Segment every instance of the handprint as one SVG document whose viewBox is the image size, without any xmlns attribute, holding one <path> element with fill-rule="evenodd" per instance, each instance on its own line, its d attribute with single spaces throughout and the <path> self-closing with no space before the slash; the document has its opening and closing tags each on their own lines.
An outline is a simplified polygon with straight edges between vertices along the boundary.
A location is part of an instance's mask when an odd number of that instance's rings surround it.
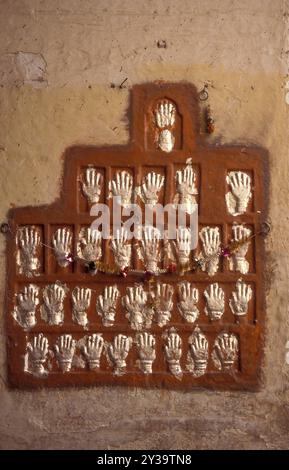
<svg viewBox="0 0 289 470">
<path fill-rule="evenodd" d="M 213 276 L 217 272 L 219 263 L 220 251 L 220 232 L 218 227 L 203 227 L 200 233 L 200 238 L 202 242 L 202 252 L 204 261 L 202 269 L 208 272 L 209 276 Z"/>
<path fill-rule="evenodd" d="M 130 349 L 132 345 L 132 338 L 121 334 L 114 337 L 113 343 L 108 345 L 108 355 L 110 360 L 114 366 L 114 375 L 121 375 L 125 372 L 126 364 L 126 359 L 128 355 Z"/>
<path fill-rule="evenodd" d="M 48 344 L 48 339 L 41 333 L 36 336 L 34 336 L 33 340 L 27 344 L 27 352 L 28 366 L 26 371 L 33 374 L 33 375 L 40 376 L 46 375 L 49 372 L 45 369 L 44 365 L 47 359 L 49 345 Z"/>
<path fill-rule="evenodd" d="M 234 251 L 232 255 L 229 259 L 229 266 L 231 270 L 239 271 L 243 274 L 247 274 L 249 270 L 249 262 L 245 258 L 249 247 L 249 238 L 251 234 L 251 229 L 247 228 L 242 225 L 233 225 L 232 229 L 233 233 L 233 237 L 232 242 L 235 243 L 241 242 L 239 246 Z M 245 242 L 247 238 L 248 242 Z"/>
<path fill-rule="evenodd" d="M 89 204 L 94 204 L 99 202 L 103 181 L 103 175 L 96 170 L 96 168 L 90 167 L 86 169 L 85 174 L 84 181 L 82 181 L 82 189 L 83 193 L 87 199 Z"/>
<path fill-rule="evenodd" d="M 85 288 L 75 287 L 72 293 L 72 302 L 73 306 L 72 313 L 72 317 L 75 322 L 84 327 L 88 325 L 87 310 L 89 309 L 91 300 L 91 289 Z"/>
<path fill-rule="evenodd" d="M 24 287 L 24 290 L 17 295 L 17 301 L 18 305 L 14 309 L 12 313 L 13 318 L 26 330 L 31 328 L 36 325 L 36 308 L 39 303 L 38 295 L 39 293 L 39 288 L 32 284 Z"/>
<path fill-rule="evenodd" d="M 66 293 L 66 287 L 58 283 L 46 286 L 43 291 L 43 297 L 44 303 L 41 307 L 41 318 L 45 321 L 50 325 L 59 325 L 63 323 L 64 315 L 64 308 L 63 303 Z"/>
<path fill-rule="evenodd" d="M 232 297 L 229 302 L 230 307 L 233 314 L 237 316 L 242 316 L 247 314 L 248 310 L 248 304 L 252 297 L 252 290 L 251 286 L 245 283 L 240 280 L 238 280 L 236 284 L 236 291 L 232 293 Z"/>
<path fill-rule="evenodd" d="M 190 264 L 191 246 L 191 241 L 192 237 L 190 228 L 184 227 L 178 227 L 176 234 L 176 240 L 172 242 L 173 248 L 175 253 L 175 257 L 182 268 Z"/>
<path fill-rule="evenodd" d="M 185 281 L 178 284 L 178 293 L 179 301 L 177 305 L 179 311 L 182 316 L 187 322 L 192 323 L 197 319 L 199 315 L 199 311 L 197 307 L 197 304 L 199 300 L 199 294 L 198 289 L 192 287 L 191 283 Z"/>
<path fill-rule="evenodd" d="M 145 332 L 143 333 L 139 333 L 136 337 L 136 339 L 140 361 L 140 368 L 144 374 L 152 374 L 152 365 L 156 357 L 155 346 L 155 339 L 153 335 Z"/>
<path fill-rule="evenodd" d="M 64 334 L 59 337 L 56 345 L 55 346 L 56 356 L 60 369 L 64 372 L 68 372 L 71 370 L 73 357 L 74 357 L 76 346 L 76 341 L 72 337 L 72 336 L 68 334 Z"/>
<path fill-rule="evenodd" d="M 175 177 L 176 181 L 177 201 L 180 204 L 184 205 L 187 213 L 191 214 L 195 210 L 196 200 L 195 196 L 199 193 L 196 186 L 196 175 L 193 169 L 192 164 L 192 160 L 193 159 L 189 158 L 186 163 L 187 163 L 186 167 L 182 170 L 178 170 Z"/>
<path fill-rule="evenodd" d="M 99 295 L 97 299 L 96 308 L 98 313 L 102 318 L 102 322 L 105 327 L 108 327 L 113 325 L 115 318 L 117 301 L 119 297 L 120 293 L 116 285 L 111 286 L 106 286 L 103 293 Z"/>
<path fill-rule="evenodd" d="M 215 341 L 212 356 L 213 361 L 215 365 L 218 369 L 226 372 L 231 370 L 233 366 L 236 361 L 238 354 L 238 340 L 236 336 L 232 333 L 222 333 L 217 336 Z"/>
<path fill-rule="evenodd" d="M 103 349 L 104 345 L 104 341 L 102 335 L 100 334 L 93 334 L 87 337 L 86 338 L 86 342 L 82 349 L 85 357 L 88 363 L 89 369 L 92 370 L 98 369 L 100 366 L 100 359 Z"/>
<path fill-rule="evenodd" d="M 144 290 L 142 285 L 137 284 L 132 287 L 127 287 L 127 293 L 122 299 L 122 304 L 126 310 L 126 316 L 129 320 L 132 329 L 139 330 L 143 328 L 150 328 L 153 314 L 152 310 L 147 307 L 147 301 L 148 297 L 146 292 Z"/>
<path fill-rule="evenodd" d="M 240 171 L 232 171 L 227 175 L 226 180 L 232 191 L 226 194 L 226 198 L 227 208 L 230 213 L 235 216 L 246 212 L 249 201 L 252 197 L 251 186 L 251 177 L 247 173 Z"/>
<path fill-rule="evenodd" d="M 79 258 L 83 259 L 86 263 L 95 262 L 100 260 L 102 256 L 102 242 L 101 233 L 99 230 L 86 227 L 82 227 L 79 233 L 79 238 L 77 246 L 77 254 Z"/>
<path fill-rule="evenodd" d="M 182 341 L 179 335 L 175 331 L 171 330 L 168 335 L 165 347 L 165 356 L 168 363 L 169 369 L 172 374 L 176 377 L 180 379 L 182 376 L 182 371 L 180 361 L 182 354 Z"/>
<path fill-rule="evenodd" d="M 153 206 L 157 204 L 159 197 L 159 193 L 164 184 L 164 176 L 156 173 L 152 171 L 145 176 L 143 180 L 142 185 L 138 188 L 136 188 L 136 192 L 140 197 L 144 203 Z"/>
<path fill-rule="evenodd" d="M 70 229 L 66 228 L 60 228 L 55 231 L 52 241 L 55 253 L 56 258 L 59 266 L 64 267 L 68 266 L 70 262 L 71 253 L 72 249 L 72 235 Z"/>
<path fill-rule="evenodd" d="M 128 231 L 124 227 L 120 227 L 122 228 L 116 230 L 115 238 L 112 238 L 111 243 L 111 248 L 114 255 L 114 259 L 116 264 L 121 270 L 127 267 L 130 267 L 131 263 L 131 245 L 128 241 L 129 237 L 128 236 Z"/>
<path fill-rule="evenodd" d="M 187 357 L 187 369 L 192 373 L 194 377 L 199 377 L 205 374 L 207 368 L 209 351 L 208 353 L 208 341 L 206 337 L 198 327 L 197 327 L 190 337 L 188 341 L 190 346 Z"/>
<path fill-rule="evenodd" d="M 151 293 L 152 297 L 154 301 L 154 308 L 156 317 L 156 321 L 159 326 L 162 327 L 167 324 L 170 320 L 171 316 L 171 312 L 173 308 L 173 296 L 174 290 L 172 286 L 168 284 L 162 283 L 157 283 L 156 291 Z"/>
<path fill-rule="evenodd" d="M 17 255 L 17 263 L 19 267 L 19 273 L 24 275 L 28 277 L 32 277 L 37 271 L 40 265 L 39 260 L 37 256 L 37 250 L 40 245 L 40 235 L 38 230 L 33 226 L 25 226 L 19 228 L 17 234 L 17 241 L 19 248 Z"/>
<path fill-rule="evenodd" d="M 114 179 L 109 182 L 109 197 L 120 197 L 121 205 L 125 207 L 131 204 L 132 193 L 133 183 L 133 178 L 131 174 L 124 170 L 123 171 L 117 172 Z"/>
<path fill-rule="evenodd" d="M 218 283 L 214 283 L 209 285 L 204 292 L 204 295 L 206 299 L 206 303 L 205 312 L 209 317 L 212 321 L 215 320 L 220 320 L 224 313 L 225 307 L 225 295 L 223 290 Z"/>
<path fill-rule="evenodd" d="M 161 234 L 159 230 L 152 226 L 148 225 L 143 227 L 142 228 L 142 238 L 139 240 L 138 253 L 145 266 L 145 269 L 150 272 L 156 273 L 158 270 L 158 263 L 160 259 L 161 250 L 160 245 Z"/>
<path fill-rule="evenodd" d="M 173 150 L 175 139 L 172 133 L 172 129 L 175 123 L 176 109 L 173 103 L 172 103 L 167 100 L 162 100 L 158 105 L 155 110 L 155 121 L 157 126 L 159 130 L 158 137 L 158 146 L 162 151 L 169 152 Z"/>
</svg>

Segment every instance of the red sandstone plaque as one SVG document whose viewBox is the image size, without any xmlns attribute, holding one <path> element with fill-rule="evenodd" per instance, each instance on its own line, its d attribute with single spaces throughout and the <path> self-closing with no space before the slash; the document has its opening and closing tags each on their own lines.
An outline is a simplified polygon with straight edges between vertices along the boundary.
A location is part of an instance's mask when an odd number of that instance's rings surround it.
<svg viewBox="0 0 289 470">
<path fill-rule="evenodd" d="M 63 186 L 60 199 L 50 206 L 17 208 L 10 211 L 7 257 L 7 296 L 6 307 L 8 367 L 9 384 L 18 387 L 52 387 L 94 385 L 122 385 L 184 389 L 198 388 L 255 390 L 259 387 L 264 331 L 264 240 L 258 233 L 266 217 L 265 191 L 267 155 L 262 149 L 237 146 L 207 145 L 205 137 L 200 134 L 198 95 L 193 85 L 157 83 L 133 87 L 129 111 L 130 141 L 128 146 L 96 147 L 81 146 L 69 148 L 65 153 Z M 168 235 L 168 216 L 164 217 L 163 232 L 155 211 L 167 204 L 174 208 L 181 206 L 186 216 L 171 239 Z M 132 203 L 140 210 L 129 231 L 128 226 L 132 216 Z M 146 206 L 152 217 L 149 224 L 145 216 Z M 116 230 L 114 218 L 117 212 L 121 215 Z M 137 235 L 130 237 L 139 220 Z"/>
</svg>

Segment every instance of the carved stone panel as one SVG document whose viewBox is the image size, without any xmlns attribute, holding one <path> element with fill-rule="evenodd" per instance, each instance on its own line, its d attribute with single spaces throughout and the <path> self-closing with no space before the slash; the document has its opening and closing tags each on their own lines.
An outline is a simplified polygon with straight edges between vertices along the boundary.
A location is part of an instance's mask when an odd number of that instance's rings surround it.
<svg viewBox="0 0 289 470">
<path fill-rule="evenodd" d="M 127 146 L 97 147 L 80 146 L 70 148 L 65 152 L 63 185 L 60 199 L 50 206 L 16 208 L 9 212 L 10 233 L 7 239 L 7 284 L 6 307 L 8 375 L 10 384 L 17 387 L 50 387 L 96 385 L 122 385 L 187 389 L 195 388 L 256 390 L 259 386 L 264 337 L 264 239 L 259 235 L 262 224 L 266 219 L 267 169 L 267 153 L 262 149 L 237 146 L 206 145 L 206 138 L 200 131 L 198 95 L 194 86 L 187 84 L 158 83 L 135 86 L 131 93 L 130 110 L 130 142 Z M 170 204 L 183 206 L 187 216 L 183 224 L 177 228 L 175 240 L 166 238 L 157 226 L 155 214 L 149 223 L 144 219 L 145 207 L 152 211 L 160 204 Z M 133 202 L 141 207 L 141 228 L 132 240 L 125 226 L 121 226 L 113 233 L 112 214 L 120 210 L 122 223 L 130 218 L 129 207 Z M 99 214 L 93 210 L 98 202 L 110 208 L 107 238 L 94 223 Z M 194 232 L 188 224 L 188 218 L 197 205 L 198 222 Z M 197 235 L 197 246 L 192 248 L 191 240 Z"/>
</svg>

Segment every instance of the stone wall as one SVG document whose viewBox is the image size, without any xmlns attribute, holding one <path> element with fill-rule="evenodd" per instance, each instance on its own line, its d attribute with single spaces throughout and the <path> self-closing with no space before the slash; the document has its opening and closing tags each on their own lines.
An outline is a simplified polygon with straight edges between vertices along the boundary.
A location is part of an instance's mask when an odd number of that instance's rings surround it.
<svg viewBox="0 0 289 470">
<path fill-rule="evenodd" d="M 289 431 L 289 366 L 285 364 L 285 345 L 289 335 L 288 296 L 288 218 L 288 144 L 289 140 L 288 105 L 285 101 L 289 67 L 289 2 L 281 0 L 122 0 L 1 0 L 0 35 L 0 221 L 4 221 L 9 207 L 49 203 L 58 197 L 61 180 L 62 164 L 61 154 L 71 144 L 125 144 L 128 139 L 126 113 L 129 91 L 133 84 L 162 79 L 169 81 L 188 80 L 201 90 L 206 82 L 216 130 L 208 142 L 256 144 L 268 149 L 270 156 L 270 215 L 272 231 L 267 241 L 267 314 L 265 360 L 263 366 L 263 389 L 257 393 L 236 393 L 198 391 L 188 392 L 158 391 L 107 387 L 75 390 L 11 391 L 6 384 L 4 310 L 2 306 L 0 354 L 0 447 L 4 449 L 100 448 L 111 449 L 222 449 L 288 449 Z M 5 293 L 5 237 L 0 235 L 0 296 L 2 305 Z M 118 86 L 127 78 L 123 87 Z"/>
</svg>

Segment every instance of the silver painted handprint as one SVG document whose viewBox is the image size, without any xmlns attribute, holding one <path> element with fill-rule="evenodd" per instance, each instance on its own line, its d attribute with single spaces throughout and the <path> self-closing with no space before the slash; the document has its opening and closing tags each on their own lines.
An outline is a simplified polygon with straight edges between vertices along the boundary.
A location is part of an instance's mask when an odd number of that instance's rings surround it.
<svg viewBox="0 0 289 470">
<path fill-rule="evenodd" d="M 155 318 L 158 325 L 161 327 L 165 326 L 170 320 L 173 307 L 173 295 L 174 291 L 173 286 L 165 283 L 159 283 L 158 281 L 155 292 L 151 292 L 154 306 Z"/>
<path fill-rule="evenodd" d="M 45 363 L 47 360 L 49 349 L 48 339 L 41 333 L 33 337 L 32 341 L 27 344 L 27 351 L 25 357 L 25 364 L 24 371 L 32 374 L 39 377 L 47 375 L 49 371 L 45 367 Z"/>
<path fill-rule="evenodd" d="M 213 361 L 216 368 L 225 372 L 231 371 L 238 357 L 238 351 L 239 349 L 238 344 L 238 340 L 235 334 L 229 333 L 224 332 L 219 334 L 216 339 L 214 345 L 212 356 Z"/>
<path fill-rule="evenodd" d="M 172 132 L 175 122 L 176 113 L 176 109 L 173 103 L 167 100 L 162 100 L 157 106 L 154 112 L 155 116 L 155 122 L 158 129 L 157 140 L 157 145 L 162 151 L 167 152 L 171 152 L 173 149 L 175 141 L 175 138 Z"/>
<path fill-rule="evenodd" d="M 84 327 L 86 327 L 88 323 L 87 310 L 89 309 L 91 300 L 91 289 L 87 288 L 79 287 L 75 287 L 72 293 L 72 317 L 74 322 Z"/>
<path fill-rule="evenodd" d="M 172 251 L 174 255 L 174 258 L 182 268 L 190 265 L 190 257 L 192 249 L 191 240 L 192 242 L 192 237 L 190 228 L 186 227 L 178 227 L 176 231 L 176 240 L 171 241 L 172 247 Z"/>
<path fill-rule="evenodd" d="M 70 263 L 70 259 L 72 248 L 72 234 L 70 229 L 66 227 L 60 228 L 56 230 L 53 236 L 52 242 L 56 258 L 59 266 L 63 267 L 67 267 Z"/>
<path fill-rule="evenodd" d="M 41 318 L 45 321 L 50 325 L 62 325 L 64 318 L 64 307 L 63 302 L 66 295 L 66 286 L 62 285 L 59 282 L 54 284 L 48 285 L 44 288 L 43 293 L 43 297 L 44 303 L 41 307 Z"/>
<path fill-rule="evenodd" d="M 144 374 L 152 374 L 152 364 L 156 358 L 155 345 L 155 339 L 153 335 L 149 333 L 145 332 L 143 333 L 139 333 L 136 337 L 136 341 L 138 349 L 139 361 L 140 368 Z"/>
<path fill-rule="evenodd" d="M 127 230 L 123 227 L 116 230 L 115 237 L 111 239 L 111 248 L 113 252 L 115 264 L 122 270 L 123 269 L 131 266 L 131 254 L 132 250 L 131 244 L 129 241 L 129 235 Z"/>
<path fill-rule="evenodd" d="M 187 281 L 184 281 L 178 284 L 178 301 L 177 306 L 179 311 L 182 316 L 187 322 L 191 323 L 195 322 L 199 315 L 199 311 L 197 305 L 199 298 L 199 294 L 198 289 L 194 288 L 191 283 Z"/>
<path fill-rule="evenodd" d="M 220 231 L 218 227 L 207 227 L 202 228 L 200 232 L 200 238 L 202 242 L 202 253 L 204 261 L 202 267 L 203 271 L 207 271 L 209 276 L 213 276 L 217 272 L 219 264 L 220 250 L 220 243 L 221 245 L 220 236 Z"/>
<path fill-rule="evenodd" d="M 177 378 L 181 379 L 182 375 L 182 371 L 180 361 L 182 354 L 182 340 L 180 336 L 172 329 L 167 335 L 165 347 L 165 357 L 169 367 L 170 372 Z"/>
<path fill-rule="evenodd" d="M 86 263 L 95 262 L 100 260 L 102 256 L 102 240 L 101 233 L 99 230 L 88 227 L 82 227 L 80 231 L 77 246 L 77 256 L 81 259 L 83 259 Z"/>
<path fill-rule="evenodd" d="M 232 242 L 235 243 L 242 242 L 234 251 L 232 255 L 229 259 L 229 264 L 230 270 L 237 271 L 243 274 L 247 274 L 249 270 L 249 263 L 246 259 L 246 255 L 248 251 L 249 247 L 249 239 L 252 233 L 250 229 L 245 227 L 242 225 L 233 225 L 232 229 L 233 235 Z"/>
<path fill-rule="evenodd" d="M 160 244 L 161 234 L 159 230 L 152 226 L 148 225 L 143 227 L 142 228 L 142 235 L 139 241 L 138 250 L 138 254 L 140 258 L 144 263 L 146 270 L 154 273 L 158 272 L 158 262 L 160 261 L 161 253 L 161 248 Z"/>
<path fill-rule="evenodd" d="M 150 328 L 152 320 L 153 313 L 152 309 L 147 306 L 148 295 L 144 290 L 142 285 L 137 284 L 132 287 L 127 287 L 126 291 L 126 295 L 122 299 L 122 304 L 126 311 L 126 317 L 129 320 L 131 328 L 135 330 L 140 330 L 144 328 Z"/>
<path fill-rule="evenodd" d="M 252 287 L 241 280 L 238 280 L 236 284 L 236 291 L 232 292 L 232 296 L 229 302 L 230 307 L 233 314 L 237 316 L 242 316 L 248 314 L 248 306 L 249 302 L 252 298 Z"/>
<path fill-rule="evenodd" d="M 19 273 L 24 275 L 28 277 L 31 277 L 36 274 L 40 266 L 40 262 L 37 256 L 37 251 L 39 246 L 41 242 L 39 230 L 33 226 L 24 226 L 17 229 L 17 241 L 18 247 L 16 261 L 19 268 Z"/>
<path fill-rule="evenodd" d="M 199 377 L 205 374 L 207 369 L 209 352 L 208 349 L 208 341 L 206 337 L 202 332 L 199 327 L 196 327 L 194 331 L 189 338 L 188 342 L 189 344 L 189 349 L 187 357 L 187 369 L 192 373 L 194 377 Z"/>
<path fill-rule="evenodd" d="M 105 327 L 109 327 L 112 326 L 115 320 L 117 302 L 120 294 L 116 284 L 111 286 L 106 286 L 102 294 L 97 297 L 96 307 L 98 315 L 102 316 L 102 322 Z"/>
<path fill-rule="evenodd" d="M 205 312 L 207 316 L 209 316 L 210 320 L 214 321 L 215 320 L 220 320 L 224 313 L 225 307 L 225 294 L 223 290 L 218 283 L 214 283 L 209 285 L 204 292 L 204 295 L 206 299 L 206 303 Z"/>
<path fill-rule="evenodd" d="M 230 187 L 231 191 L 226 194 L 226 200 L 228 212 L 234 216 L 245 213 L 247 209 L 248 204 L 252 196 L 251 187 L 251 177 L 247 173 L 240 171 L 230 171 L 226 178 L 227 183 Z"/>
<path fill-rule="evenodd" d="M 175 202 L 183 205 L 187 213 L 191 214 L 195 211 L 196 207 L 196 196 L 198 192 L 196 185 L 196 175 L 193 169 L 192 164 L 192 159 L 190 158 L 186 160 L 187 166 L 182 170 L 178 170 L 175 175 L 176 185 L 176 189 L 177 193 L 175 197 Z"/>
<path fill-rule="evenodd" d="M 100 360 L 104 345 L 104 340 L 101 334 L 97 333 L 98 334 L 93 334 L 85 338 L 85 343 L 82 347 L 82 351 L 85 358 L 88 364 L 89 369 L 92 370 L 99 369 L 100 365 Z"/>
<path fill-rule="evenodd" d="M 135 191 L 139 196 L 144 203 L 153 206 L 157 204 L 159 199 L 159 194 L 164 184 L 165 179 L 163 175 L 155 173 L 154 170 L 146 175 L 143 179 L 141 186 L 137 187 Z"/>
<path fill-rule="evenodd" d="M 38 299 L 39 292 L 39 288 L 35 285 L 31 284 L 24 287 L 23 291 L 17 294 L 17 305 L 14 309 L 12 313 L 13 318 L 26 330 L 30 329 L 36 325 L 36 309 L 39 302 L 39 297 Z"/>
<path fill-rule="evenodd" d="M 125 207 L 131 204 L 132 200 L 133 179 L 132 175 L 128 172 L 124 170 L 117 172 L 114 179 L 109 182 L 109 197 L 120 197 L 121 205 Z"/>
<path fill-rule="evenodd" d="M 87 199 L 88 203 L 92 205 L 99 202 L 101 192 L 103 183 L 103 175 L 96 170 L 98 169 L 90 167 L 85 170 L 84 176 L 84 180 L 82 182 L 82 190 L 84 195 Z"/>
<path fill-rule="evenodd" d="M 65 372 L 69 372 L 71 369 L 76 347 L 76 341 L 68 334 L 64 334 L 59 337 L 56 345 L 55 346 L 56 358 L 59 366 L 63 373 Z"/>
<path fill-rule="evenodd" d="M 132 338 L 121 334 L 119 334 L 114 338 L 113 342 L 108 345 L 107 350 L 109 360 L 113 364 L 114 368 L 114 375 L 121 375 L 125 373 L 126 364 L 126 360 L 130 349 L 132 345 Z"/>
</svg>

